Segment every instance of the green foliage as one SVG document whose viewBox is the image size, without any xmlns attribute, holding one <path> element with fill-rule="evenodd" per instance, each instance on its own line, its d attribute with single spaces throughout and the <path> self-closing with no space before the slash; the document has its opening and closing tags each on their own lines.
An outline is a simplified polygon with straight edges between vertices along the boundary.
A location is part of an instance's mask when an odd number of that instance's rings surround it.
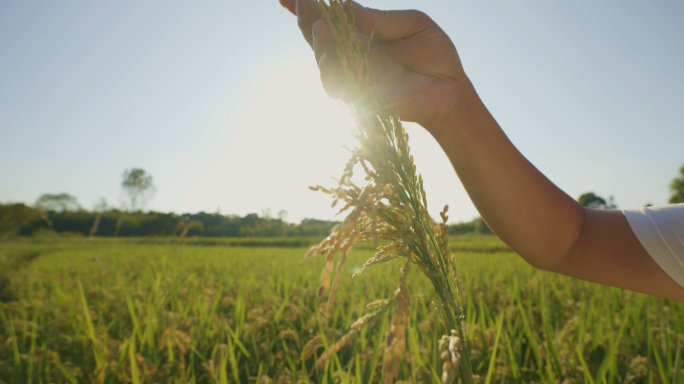
<svg viewBox="0 0 684 384">
<path fill-rule="evenodd" d="M 36 221 L 40 220 L 40 216 L 39 212 L 21 203 L 17 204 L 12 204 L 4 205 L 0 204 L 0 237 L 15 234 L 23 226 Z"/>
<path fill-rule="evenodd" d="M 670 185 L 670 189 L 673 194 L 670 199 L 668 203 L 673 204 L 684 203 L 684 166 L 682 166 L 679 171 L 680 172 L 680 176 L 674 179 Z"/>
<path fill-rule="evenodd" d="M 0 292 L 0 380 L 9 383 L 270 383 L 307 383 L 382 383 L 382 357 L 390 316 L 382 316 L 333 357 L 322 370 L 312 369 L 317 357 L 323 352 L 325 343 L 339 338 L 355 319 L 366 313 L 365 305 L 372 300 L 390 297 L 396 288 L 396 277 L 403 263 L 389 263 L 390 270 L 372 270 L 354 279 L 343 278 L 328 327 L 318 320 L 316 290 L 323 258 L 300 264 L 303 248 L 233 248 L 160 244 L 123 244 L 107 238 L 93 243 L 85 239 L 67 243 L 0 243 L 0 269 L 5 276 Z M 535 270 L 510 251 L 489 252 L 477 251 L 505 247 L 495 237 L 464 237 L 451 239 L 452 250 L 470 248 L 470 252 L 456 252 L 467 308 L 464 319 L 476 383 L 674 383 L 682 376 L 679 338 L 684 332 L 684 304 L 673 302 Z M 409 349 L 399 368 L 399 380 L 436 384 L 441 376 L 436 335 L 445 333 L 428 299 L 415 299 L 412 304 Z M 342 273 L 350 276 L 374 251 L 361 243 L 350 257 Z M 407 283 L 415 294 L 435 295 L 428 279 L 418 274 L 411 274 Z"/>
<path fill-rule="evenodd" d="M 98 224 L 96 235 L 105 237 L 116 236 L 178 236 L 187 228 L 186 237 L 204 236 L 209 237 L 316 237 L 321 238 L 329 235 L 331 228 L 338 222 L 305 218 L 298 224 L 284 222 L 282 219 L 260 217 L 256 214 L 249 214 L 243 217 L 201 212 L 194 214 L 185 214 L 179 215 L 171 213 L 149 212 L 126 213 L 116 210 L 102 212 L 74 211 L 69 210 L 41 212 L 23 204 L 0 205 L 0 236 L 15 234 L 30 236 L 55 230 L 61 234 L 68 233 L 84 236 L 88 236 L 98 215 L 102 215 Z M 493 234 L 481 217 L 469 222 L 449 225 L 449 235 L 484 235 Z M 116 228 L 119 221 L 120 227 L 117 233 Z"/>
<path fill-rule="evenodd" d="M 137 168 L 132 168 L 124 171 L 123 176 L 122 187 L 124 191 L 128 196 L 131 202 L 129 207 L 131 211 L 135 211 L 141 208 L 150 197 L 155 193 L 156 189 L 153 184 L 153 177 L 144 170 Z"/>
<path fill-rule="evenodd" d="M 612 194 L 607 201 L 593 192 L 589 192 L 582 195 L 578 198 L 578 201 L 582 206 L 594 209 L 616 209 L 617 207 L 615 203 Z"/>
<path fill-rule="evenodd" d="M 325 237 L 336 222 L 311 219 L 304 219 L 300 224 L 286 223 L 280 219 L 264 218 L 251 214 L 241 217 L 234 215 L 224 215 L 201 212 L 194 214 L 186 214 L 180 215 L 172 213 L 148 212 L 125 213 L 117 210 L 98 212 L 59 210 L 42 211 L 20 204 L 0 205 L 0 236 L 15 234 L 29 236 L 56 231 L 61 234 L 68 233 L 84 236 L 88 236 L 99 215 L 96 236 L 178 236 L 184 233 L 184 236 L 235 237 L 308 236 Z"/>
<path fill-rule="evenodd" d="M 448 231 L 450 235 L 477 234 L 475 235 L 489 235 L 494 234 L 482 218 L 479 217 L 469 222 L 464 222 L 456 224 L 449 225 L 449 229 Z"/>
<path fill-rule="evenodd" d="M 60 194 L 44 194 L 36 201 L 35 206 L 45 211 L 63 212 L 78 211 L 82 209 L 76 198 L 66 193 L 62 193 Z"/>
</svg>

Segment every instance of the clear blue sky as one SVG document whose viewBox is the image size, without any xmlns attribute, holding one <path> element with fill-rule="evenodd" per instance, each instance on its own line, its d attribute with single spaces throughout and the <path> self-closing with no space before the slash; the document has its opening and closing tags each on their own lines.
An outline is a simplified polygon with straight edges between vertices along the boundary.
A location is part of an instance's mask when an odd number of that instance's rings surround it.
<svg viewBox="0 0 684 384">
<path fill-rule="evenodd" d="M 333 183 L 329 176 L 339 176 L 348 155 L 341 145 L 354 145 L 349 133 L 350 120 L 334 101 L 327 99 L 319 83 L 312 52 L 301 38 L 294 18 L 279 7 L 276 0 L 240 1 L 63 2 L 0 2 L 0 201 L 33 203 L 42 193 L 71 193 L 89 210 L 101 196 L 119 206 L 121 174 L 126 167 L 143 167 L 154 176 L 158 192 L 147 208 L 162 211 L 189 212 L 205 211 L 242 214 L 286 209 L 292 222 L 305 217 L 332 218 L 328 196 L 308 191 L 307 185 Z M 513 141 L 537 167 L 574 198 L 587 191 L 614 195 L 620 208 L 667 203 L 668 185 L 684 161 L 684 22 L 684 2 L 604 1 L 523 1 L 509 2 L 374 0 L 364 4 L 378 8 L 418 8 L 430 14 L 454 40 L 465 67 L 482 98 Z M 420 172 L 424 175 L 432 213 L 449 202 L 453 221 L 469 220 L 477 214 L 439 147 L 420 127 L 410 126 L 412 146 Z"/>
</svg>

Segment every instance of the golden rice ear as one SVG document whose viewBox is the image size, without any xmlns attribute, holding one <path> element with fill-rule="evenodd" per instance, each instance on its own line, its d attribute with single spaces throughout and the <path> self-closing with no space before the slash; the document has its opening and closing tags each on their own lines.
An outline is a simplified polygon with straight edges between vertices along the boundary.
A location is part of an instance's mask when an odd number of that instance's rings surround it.
<svg viewBox="0 0 684 384">
<path fill-rule="evenodd" d="M 342 269 L 346 262 L 348 256 L 352 249 L 353 244 L 353 240 L 350 240 L 347 244 L 342 250 L 340 259 L 337 266 L 336 277 L 329 298 L 326 308 L 326 311 L 329 313 L 332 307 L 336 295 L 338 290 L 341 277 L 342 273 Z M 352 239 L 356 236 L 352 235 Z"/>
<path fill-rule="evenodd" d="M 378 248 L 377 224 L 377 210 L 376 205 L 374 202 L 371 207 L 371 232 L 372 240 L 374 248 Z"/>
<path fill-rule="evenodd" d="M 319 348 L 324 346 L 322 335 L 319 334 L 307 342 L 302 351 L 301 357 L 302 361 L 305 361 L 312 356 L 313 356 L 315 351 Z"/>
<path fill-rule="evenodd" d="M 317 246 L 314 246 L 309 249 L 309 250 L 305 255 L 305 259 L 311 257 L 315 255 L 319 249 Z"/>
<path fill-rule="evenodd" d="M 388 304 L 393 300 L 391 299 L 380 299 L 382 300 L 377 300 L 367 304 L 367 306 L 366 304 L 367 309 L 372 310 Z"/>
<path fill-rule="evenodd" d="M 356 241 L 370 240 L 378 252 L 353 276 L 357 276 L 373 265 L 388 262 L 401 257 L 407 258 L 394 299 L 397 310 L 393 316 L 383 359 L 383 370 L 386 382 L 390 383 L 398 377 L 399 363 L 406 348 L 406 328 L 409 324 L 411 298 L 405 283 L 412 263 L 429 278 L 440 299 L 437 306 L 440 319 L 447 329 L 456 329 L 463 335 L 461 320 L 464 314 L 454 259 L 449 246 L 447 220 L 448 205 L 440 214 L 443 224 L 437 225 L 428 213 L 423 178 L 417 171 L 415 160 L 410 152 L 409 137 L 387 96 L 379 91 L 372 73 L 369 56 L 374 30 L 369 40 L 361 40 L 357 34 L 351 2 L 342 0 L 315 0 L 321 11 L 321 16 L 329 25 L 347 94 L 343 99 L 356 123 L 353 133 L 359 144 L 346 164 L 336 187 L 329 190 L 317 185 L 312 189 L 332 194 L 334 208 L 340 199 L 346 204 L 339 212 L 350 210 L 342 224 L 335 227 L 329 237 L 307 253 L 307 258 L 316 254 L 328 254 L 317 294 L 321 299 L 327 289 L 332 289 L 324 310 L 328 314 L 332 309 L 347 256 Z M 439 345 L 442 350 L 445 383 L 454 381 L 456 371 L 460 366 L 464 384 L 473 384 L 471 368 L 467 353 L 464 359 L 455 358 L 456 348 L 445 341 Z M 367 315 L 354 322 L 351 331 L 329 349 L 332 353 L 348 342 L 354 331 L 366 324 Z M 360 162 L 368 184 L 362 190 L 353 184 L 354 166 Z M 334 256 L 340 249 L 341 253 L 334 282 L 331 282 Z M 379 239 L 390 240 L 391 246 L 379 246 Z M 372 309 L 383 302 L 368 304 Z"/>
<path fill-rule="evenodd" d="M 460 355 L 461 344 L 460 339 L 457 335 L 457 331 L 452 329 L 450 335 L 451 336 L 443 335 L 439 341 L 440 358 L 442 361 L 442 384 L 451 384 L 455 379 L 459 369 L 461 360 L 461 353 Z"/>
</svg>

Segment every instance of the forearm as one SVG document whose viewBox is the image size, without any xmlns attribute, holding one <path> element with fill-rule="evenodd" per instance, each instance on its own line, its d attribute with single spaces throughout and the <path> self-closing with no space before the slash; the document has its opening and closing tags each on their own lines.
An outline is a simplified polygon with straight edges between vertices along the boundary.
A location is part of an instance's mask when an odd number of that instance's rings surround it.
<svg viewBox="0 0 684 384">
<path fill-rule="evenodd" d="M 446 153 L 471 199 L 486 222 L 501 239 L 533 265 L 540 268 L 553 270 L 570 248 L 580 232 L 585 213 L 580 205 L 552 183 L 521 154 L 510 141 L 486 108 L 470 83 L 466 81 L 458 84 L 449 115 L 438 124 L 428 128 Z"/>
<path fill-rule="evenodd" d="M 589 281 L 644 293 L 684 302 L 684 289 L 665 272 L 646 251 L 632 230 L 622 211 L 616 210 L 599 210 L 587 209 L 586 215 L 580 236 L 570 252 L 564 258 L 563 262 L 553 271 L 566 275 Z"/>
</svg>

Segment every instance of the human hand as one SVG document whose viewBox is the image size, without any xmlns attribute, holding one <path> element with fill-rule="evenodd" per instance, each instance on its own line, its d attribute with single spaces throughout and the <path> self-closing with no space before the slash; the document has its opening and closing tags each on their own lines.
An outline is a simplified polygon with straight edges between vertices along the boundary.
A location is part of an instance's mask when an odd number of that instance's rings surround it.
<svg viewBox="0 0 684 384">
<path fill-rule="evenodd" d="M 464 72 L 458 54 L 451 40 L 437 24 L 424 13 L 412 10 L 402 11 L 382 11 L 363 7 L 357 3 L 353 3 L 358 32 L 367 38 L 374 30 L 374 36 L 370 52 L 371 66 L 379 89 L 389 97 L 402 120 L 419 123 L 431 132 L 439 127 L 460 100 L 459 89 L 470 89 L 468 79 Z M 334 98 L 345 98 L 345 86 L 342 82 L 341 70 L 336 55 L 329 25 L 323 20 L 314 0 L 280 0 L 281 5 L 297 16 L 298 24 L 306 40 L 314 51 L 319 68 L 322 83 L 328 95 Z"/>
</svg>

